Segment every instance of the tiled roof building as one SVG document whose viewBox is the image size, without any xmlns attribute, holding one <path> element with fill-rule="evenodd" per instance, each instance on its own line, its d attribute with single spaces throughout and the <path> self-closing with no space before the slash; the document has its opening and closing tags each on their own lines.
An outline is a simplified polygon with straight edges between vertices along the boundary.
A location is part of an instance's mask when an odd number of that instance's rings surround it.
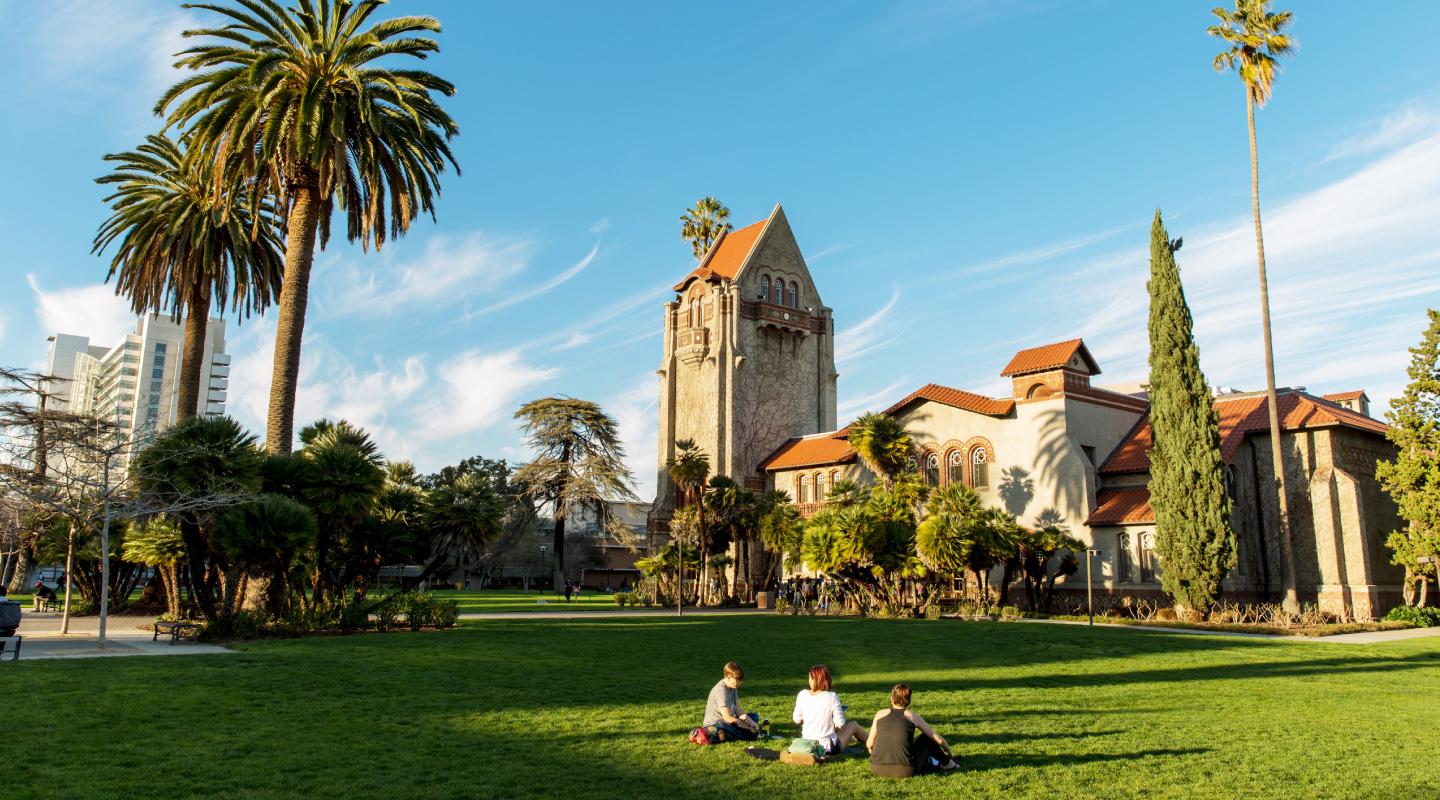
<svg viewBox="0 0 1440 800">
<path fill-rule="evenodd" d="M 710 457 L 712 474 L 727 475 L 751 490 L 786 490 L 806 517 L 818 511 L 839 479 L 872 480 L 837 422 L 833 322 L 779 205 L 766 220 L 722 235 L 676 289 L 676 299 L 666 304 L 660 403 L 659 495 L 650 531 L 662 536 L 679 498 L 664 467 L 680 439 L 694 439 Z M 1150 440 L 1148 392 L 1143 384 L 1092 386 L 1102 369 L 1079 338 L 1021 350 L 998 372 L 1012 383 L 1010 396 L 994 397 L 931 383 L 920 387 L 883 411 L 904 423 L 915 439 L 914 466 L 934 486 L 965 482 L 980 494 L 986 505 L 1006 509 L 1027 526 L 1058 525 L 1101 552 L 1095 579 L 1101 596 L 1158 595 L 1163 565 L 1154 558 L 1154 519 L 1147 490 Z M 1297 563 L 1302 598 L 1380 611 L 1398 595 L 1396 572 L 1383 549 L 1383 533 L 1399 526 L 1394 509 L 1374 479 L 1374 461 L 1390 454 L 1383 423 L 1371 418 L 1363 391 L 1318 396 L 1288 390 L 1280 396 Z M 1278 588 L 1278 534 L 1268 487 L 1268 412 L 1263 394 L 1228 394 L 1215 398 L 1241 563 L 1225 583 L 1231 598 L 1272 598 Z M 1082 591 L 1083 577 L 1071 576 L 1061 586 Z"/>
</svg>

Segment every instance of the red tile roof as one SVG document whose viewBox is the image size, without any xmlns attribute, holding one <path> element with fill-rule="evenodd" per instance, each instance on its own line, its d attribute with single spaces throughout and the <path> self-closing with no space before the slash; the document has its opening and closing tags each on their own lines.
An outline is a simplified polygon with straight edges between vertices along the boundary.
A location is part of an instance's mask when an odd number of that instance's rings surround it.
<svg viewBox="0 0 1440 800">
<path fill-rule="evenodd" d="M 1085 524 L 1093 526 L 1147 523 L 1154 523 L 1154 514 L 1148 503 L 1149 493 L 1148 489 L 1126 489 L 1124 490 L 1103 490 L 1097 493 L 1097 509 L 1090 515 Z"/>
<path fill-rule="evenodd" d="M 769 218 L 740 229 L 727 232 L 720 239 L 709 251 L 699 267 L 673 288 L 679 292 L 692 277 L 707 280 L 713 276 L 717 276 L 733 280 L 748 256 Z"/>
<path fill-rule="evenodd" d="M 791 439 L 758 465 L 761 470 L 778 470 L 820 465 L 844 463 L 856 459 L 856 454 L 849 446 L 847 429 L 830 434 Z"/>
<path fill-rule="evenodd" d="M 1282 430 L 1289 431 L 1326 426 L 1339 425 L 1384 435 L 1389 429 L 1385 423 L 1359 413 L 1322 402 L 1311 396 L 1295 392 L 1287 392 L 1278 396 L 1279 413 Z M 1222 457 L 1227 463 L 1247 435 L 1269 430 L 1268 410 L 1264 393 L 1233 398 L 1220 397 L 1213 401 L 1218 414 Z M 1149 451 L 1154 443 L 1147 413 L 1136 424 L 1100 468 L 1100 472 L 1110 474 L 1142 472 L 1150 469 Z"/>
<path fill-rule="evenodd" d="M 1362 390 L 1353 391 L 1331 394 L 1322 395 L 1322 399 L 1334 402 L 1359 399 L 1366 396 L 1366 393 Z"/>
<path fill-rule="evenodd" d="M 998 400 L 967 392 L 935 384 L 927 384 L 884 411 L 885 415 L 893 415 L 917 399 L 924 399 L 992 416 L 1006 416 L 1014 407 L 1014 401 L 1010 399 Z"/>
<path fill-rule="evenodd" d="M 1000 375 L 1006 377 L 1044 370 L 1055 369 L 1067 365 L 1078 350 L 1092 375 L 1101 373 L 1098 365 L 1085 347 L 1081 338 L 1024 350 L 1016 354 Z"/>
</svg>

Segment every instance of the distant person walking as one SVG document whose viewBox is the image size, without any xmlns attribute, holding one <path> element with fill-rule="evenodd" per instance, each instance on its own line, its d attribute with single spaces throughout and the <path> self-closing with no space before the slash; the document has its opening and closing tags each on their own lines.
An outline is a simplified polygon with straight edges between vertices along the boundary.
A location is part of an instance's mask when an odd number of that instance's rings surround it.
<svg viewBox="0 0 1440 800">
<path fill-rule="evenodd" d="M 564 590 L 565 598 L 567 603 L 571 602 L 571 598 L 573 589 L 571 582 L 567 580 L 564 586 Z"/>
</svg>

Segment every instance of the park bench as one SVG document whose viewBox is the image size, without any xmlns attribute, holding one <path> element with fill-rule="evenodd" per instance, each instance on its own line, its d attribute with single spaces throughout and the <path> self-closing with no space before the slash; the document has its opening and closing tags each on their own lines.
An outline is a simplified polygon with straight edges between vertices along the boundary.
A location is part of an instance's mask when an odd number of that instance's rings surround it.
<svg viewBox="0 0 1440 800">
<path fill-rule="evenodd" d="M 44 612 L 59 611 L 62 609 L 62 603 L 59 598 L 42 600 L 40 607 L 40 611 Z"/>
<path fill-rule="evenodd" d="M 0 637 L 0 660 L 4 660 L 4 655 L 7 651 L 12 653 L 10 660 L 18 660 L 19 653 L 22 641 L 22 637 L 18 635 L 13 636 Z"/>
<path fill-rule="evenodd" d="M 163 630 L 170 635 L 170 644 L 173 645 L 178 639 L 184 639 L 194 642 L 198 641 L 198 635 L 202 627 L 201 624 L 192 622 L 162 621 L 155 621 L 153 625 L 153 632 L 152 641 L 156 641 Z"/>
</svg>

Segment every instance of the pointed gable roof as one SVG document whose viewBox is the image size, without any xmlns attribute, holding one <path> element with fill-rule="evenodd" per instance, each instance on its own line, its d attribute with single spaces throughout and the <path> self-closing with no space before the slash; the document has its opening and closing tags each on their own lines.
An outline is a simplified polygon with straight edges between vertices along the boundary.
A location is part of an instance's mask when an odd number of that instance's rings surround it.
<svg viewBox="0 0 1440 800">
<path fill-rule="evenodd" d="M 767 225 L 780 209 L 778 203 L 770 217 L 737 230 L 722 232 L 720 236 L 711 246 L 697 268 L 673 288 L 680 292 L 691 279 L 707 280 L 718 277 L 734 280 L 754 249 Z"/>
<path fill-rule="evenodd" d="M 1010 399 L 998 400 L 932 383 L 922 387 L 883 412 L 887 415 L 893 415 L 916 400 L 928 400 L 990 416 L 1006 416 L 1014 407 L 1014 401 Z"/>
<path fill-rule="evenodd" d="M 1299 392 L 1289 391 L 1277 397 L 1282 432 L 1336 425 L 1383 435 L 1389 430 L 1386 423 Z M 1250 395 L 1216 397 L 1213 402 L 1218 418 L 1222 460 L 1227 464 L 1247 435 L 1270 430 L 1265 393 L 1259 392 Z M 1153 444 L 1153 434 L 1146 412 L 1100 467 L 1101 474 L 1123 474 L 1149 471 L 1150 466 L 1149 452 Z"/>
<path fill-rule="evenodd" d="M 1100 374 L 1100 369 L 1081 339 L 1067 341 L 1019 351 L 1002 372 L 1001 377 L 1008 377 L 1046 370 L 1061 368 L 1069 364 L 1073 357 L 1078 353 L 1091 375 Z"/>
</svg>

